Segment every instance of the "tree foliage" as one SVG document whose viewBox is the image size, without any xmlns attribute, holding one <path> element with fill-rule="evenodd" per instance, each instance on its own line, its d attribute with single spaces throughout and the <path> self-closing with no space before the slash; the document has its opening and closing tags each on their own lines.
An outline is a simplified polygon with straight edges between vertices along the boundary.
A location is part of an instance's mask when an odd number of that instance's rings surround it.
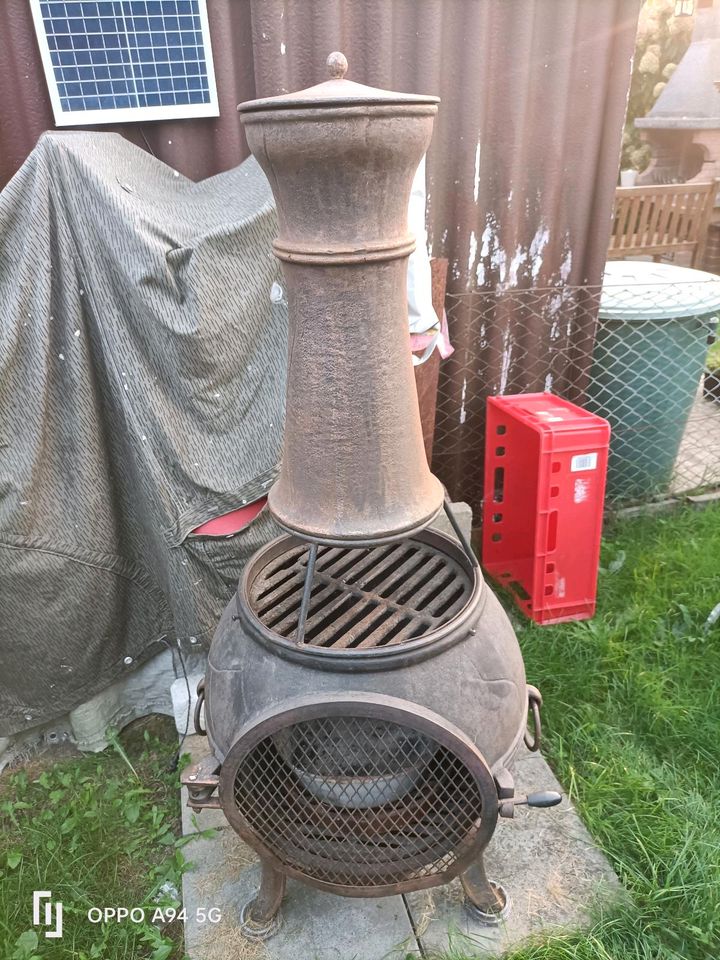
<svg viewBox="0 0 720 960">
<path fill-rule="evenodd" d="M 693 16 L 674 16 L 675 0 L 646 0 L 640 12 L 626 122 L 623 135 L 621 168 L 625 169 L 632 168 L 641 171 L 648 165 L 651 150 L 641 140 L 638 132 L 634 126 L 634 119 L 647 115 L 665 87 L 690 43 L 694 20 Z"/>
</svg>

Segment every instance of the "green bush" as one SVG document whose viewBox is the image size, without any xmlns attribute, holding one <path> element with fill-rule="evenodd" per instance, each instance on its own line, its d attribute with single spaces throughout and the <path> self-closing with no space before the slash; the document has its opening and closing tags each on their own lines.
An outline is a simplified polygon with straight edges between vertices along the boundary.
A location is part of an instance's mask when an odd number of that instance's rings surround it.
<svg viewBox="0 0 720 960">
<path fill-rule="evenodd" d="M 640 12 L 627 114 L 622 143 L 621 168 L 642 171 L 648 165 L 650 158 L 650 148 L 641 141 L 639 133 L 634 126 L 634 119 L 647 115 L 669 80 L 690 43 L 694 18 L 690 16 L 674 17 L 674 0 L 646 0 Z"/>
<path fill-rule="evenodd" d="M 711 371 L 716 372 L 720 371 L 720 325 L 716 333 L 716 337 L 715 341 L 709 350 L 706 362 L 706 367 Z"/>
</svg>

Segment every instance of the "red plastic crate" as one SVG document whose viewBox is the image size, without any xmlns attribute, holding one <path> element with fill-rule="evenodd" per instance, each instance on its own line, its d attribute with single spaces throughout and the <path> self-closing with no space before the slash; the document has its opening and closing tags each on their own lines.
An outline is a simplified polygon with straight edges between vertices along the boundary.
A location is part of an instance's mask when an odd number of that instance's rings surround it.
<svg viewBox="0 0 720 960">
<path fill-rule="evenodd" d="M 483 566 L 491 577 L 512 591 L 520 608 L 534 621 L 545 624 L 590 618 L 594 615 L 610 429 L 606 420 L 552 394 L 541 393 L 488 398 L 483 523 Z"/>
</svg>

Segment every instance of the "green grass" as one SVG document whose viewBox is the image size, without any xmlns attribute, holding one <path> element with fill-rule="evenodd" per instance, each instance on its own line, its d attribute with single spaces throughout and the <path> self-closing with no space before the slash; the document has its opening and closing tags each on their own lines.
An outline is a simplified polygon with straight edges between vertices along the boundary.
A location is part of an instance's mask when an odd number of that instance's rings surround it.
<svg viewBox="0 0 720 960">
<path fill-rule="evenodd" d="M 720 507 L 700 511 L 687 508 L 671 515 L 616 523 L 604 545 L 597 617 L 589 622 L 543 628 L 528 626 L 519 631 L 529 679 L 543 690 L 545 754 L 632 897 L 632 905 L 599 920 L 587 935 L 545 940 L 513 954 L 513 960 L 714 960 L 720 955 L 720 621 L 706 627 L 707 616 L 720 600 Z"/>
<path fill-rule="evenodd" d="M 36 761 L 0 779 L 0 957 L 4 960 L 128 960 L 133 957 L 160 960 L 183 957 L 182 930 L 179 922 L 154 925 L 149 920 L 159 903 L 170 909 L 179 906 L 172 893 L 160 893 L 166 882 L 179 889 L 185 862 L 179 832 L 178 775 L 167 768 L 177 742 L 172 736 L 159 739 L 145 730 L 144 735 L 119 742 L 101 754 L 70 758 L 54 763 Z M 63 939 L 52 941 L 32 927 L 33 890 L 49 890 L 64 907 Z M 96 906 L 147 907 L 147 921 L 99 924 L 87 922 L 87 909 Z"/>
</svg>

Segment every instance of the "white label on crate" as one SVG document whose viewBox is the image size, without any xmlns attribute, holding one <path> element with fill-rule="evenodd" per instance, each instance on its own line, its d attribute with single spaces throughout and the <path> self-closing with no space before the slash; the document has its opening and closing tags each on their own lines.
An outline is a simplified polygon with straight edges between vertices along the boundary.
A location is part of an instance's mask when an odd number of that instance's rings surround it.
<svg viewBox="0 0 720 960">
<path fill-rule="evenodd" d="M 579 504 L 584 502 L 589 498 L 590 483 L 589 479 L 576 478 L 574 482 L 574 503 Z"/>
<path fill-rule="evenodd" d="M 572 457 L 571 464 L 571 472 L 576 472 L 594 470 L 597 468 L 598 455 L 597 451 L 592 453 L 583 454 Z"/>
</svg>

